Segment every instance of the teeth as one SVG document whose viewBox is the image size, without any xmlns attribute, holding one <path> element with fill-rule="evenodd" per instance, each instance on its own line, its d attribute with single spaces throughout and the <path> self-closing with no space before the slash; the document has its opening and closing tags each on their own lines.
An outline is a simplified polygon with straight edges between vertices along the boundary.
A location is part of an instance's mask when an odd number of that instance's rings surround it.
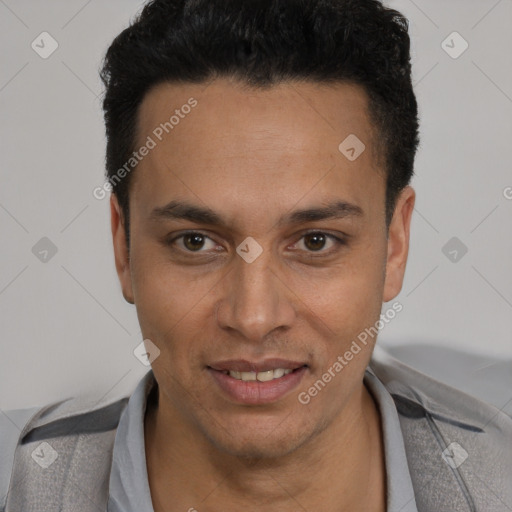
<svg viewBox="0 0 512 512">
<path fill-rule="evenodd" d="M 257 380 L 261 382 L 264 382 L 269 381 L 274 379 L 274 371 L 272 370 L 268 370 L 270 371 L 260 372 L 256 375 Z"/>
<path fill-rule="evenodd" d="M 265 371 L 261 372 L 247 372 L 229 371 L 229 375 L 233 378 L 244 381 L 256 381 L 265 382 L 270 381 L 274 379 L 280 378 L 292 372 L 293 370 L 289 369 L 277 368 L 279 369 Z"/>
<path fill-rule="evenodd" d="M 282 377 L 286 373 L 290 373 L 291 370 L 287 370 L 280 368 L 279 369 L 275 369 L 273 372 L 273 378 L 278 378 Z"/>
</svg>

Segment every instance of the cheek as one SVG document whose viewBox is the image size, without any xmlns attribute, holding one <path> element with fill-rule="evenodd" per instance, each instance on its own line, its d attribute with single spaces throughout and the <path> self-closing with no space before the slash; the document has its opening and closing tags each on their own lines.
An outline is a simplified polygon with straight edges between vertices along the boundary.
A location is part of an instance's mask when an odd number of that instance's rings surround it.
<svg viewBox="0 0 512 512">
<path fill-rule="evenodd" d="M 304 311 L 308 311 L 331 330 L 331 334 L 341 336 L 346 340 L 347 336 L 355 336 L 378 319 L 381 311 L 384 280 L 380 253 L 376 247 L 367 247 L 367 249 L 355 251 L 338 265 L 323 273 L 308 272 L 300 275 L 296 273 L 290 277 L 291 288 L 301 300 L 305 306 Z"/>
<path fill-rule="evenodd" d="M 143 336 L 150 339 L 157 345 L 161 352 L 162 361 L 176 361 L 182 357 L 177 350 L 180 346 L 185 348 L 182 352 L 190 352 L 191 344 L 187 343 L 175 344 L 173 340 L 189 340 L 198 334 L 192 330 L 200 325 L 199 316 L 206 314 L 208 295 L 204 293 L 213 285 L 209 283 L 211 278 L 197 279 L 191 279 L 174 267 L 158 253 L 151 254 L 150 251 L 134 251 L 132 262 L 132 280 L 137 313 Z"/>
<path fill-rule="evenodd" d="M 163 322 L 172 325 L 182 318 L 199 303 L 204 292 L 204 281 L 200 279 L 188 279 L 183 271 L 172 265 L 170 259 L 166 257 L 165 252 L 153 242 L 147 240 L 140 249 L 134 246 L 131 265 L 133 288 L 136 305 L 146 319 L 150 318 L 158 325 Z"/>
</svg>

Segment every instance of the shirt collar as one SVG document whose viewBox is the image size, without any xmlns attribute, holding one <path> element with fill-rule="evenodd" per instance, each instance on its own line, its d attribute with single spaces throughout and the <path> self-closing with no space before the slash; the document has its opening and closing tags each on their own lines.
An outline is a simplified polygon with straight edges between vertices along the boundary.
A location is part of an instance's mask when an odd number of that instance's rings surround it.
<svg viewBox="0 0 512 512">
<path fill-rule="evenodd" d="M 127 405 L 120 418 L 115 437 L 109 487 L 108 512 L 123 512 L 140 511 L 153 512 L 146 462 L 144 435 L 144 419 L 149 392 L 157 385 L 152 369 L 143 376 L 130 398 Z"/>
<path fill-rule="evenodd" d="M 414 491 L 408 465 L 404 443 L 398 413 L 393 399 L 384 385 L 377 377 L 372 369 L 368 367 L 365 374 L 364 383 L 374 398 L 376 402 L 380 412 L 384 445 L 387 486 L 387 512 L 418 512 L 417 510 Z"/>
</svg>

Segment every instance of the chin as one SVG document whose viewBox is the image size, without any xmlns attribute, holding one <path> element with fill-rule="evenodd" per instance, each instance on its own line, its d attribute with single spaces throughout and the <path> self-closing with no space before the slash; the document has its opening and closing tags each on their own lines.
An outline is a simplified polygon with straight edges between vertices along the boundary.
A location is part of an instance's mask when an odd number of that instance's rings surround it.
<svg viewBox="0 0 512 512">
<path fill-rule="evenodd" d="M 249 426 L 246 422 L 243 426 L 239 424 L 229 426 L 220 431 L 212 432 L 210 428 L 205 433 L 210 442 L 220 451 L 242 459 L 276 459 L 281 458 L 295 451 L 310 439 L 315 434 L 307 423 L 300 426 L 296 423 L 292 426 L 285 421 L 267 423 L 258 427 L 253 420 Z"/>
<path fill-rule="evenodd" d="M 249 439 L 235 439 L 227 440 L 222 444 L 217 443 L 217 448 L 220 449 L 233 456 L 241 459 L 256 460 L 280 459 L 296 450 L 304 441 L 292 439 L 288 436 L 284 435 L 280 437 L 270 438 L 267 436 L 262 436 L 261 439 L 256 436 Z"/>
</svg>

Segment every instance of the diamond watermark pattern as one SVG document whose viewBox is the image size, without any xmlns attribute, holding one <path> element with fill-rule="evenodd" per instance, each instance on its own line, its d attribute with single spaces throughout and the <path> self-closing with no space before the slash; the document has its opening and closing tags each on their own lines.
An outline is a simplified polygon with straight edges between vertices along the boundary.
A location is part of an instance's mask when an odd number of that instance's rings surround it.
<svg viewBox="0 0 512 512">
<path fill-rule="evenodd" d="M 40 466 L 45 469 L 49 467 L 57 458 L 58 454 L 48 442 L 42 442 L 32 451 L 31 456 L 34 461 Z"/>
<path fill-rule="evenodd" d="M 464 39 L 460 33 L 453 31 L 441 44 L 442 49 L 453 59 L 457 59 L 469 48 L 469 43 Z"/>
<path fill-rule="evenodd" d="M 442 453 L 442 458 L 449 466 L 453 468 L 457 468 L 468 458 L 468 454 L 462 446 L 456 442 L 452 442 Z"/>
<path fill-rule="evenodd" d="M 366 148 L 365 144 L 354 134 L 351 134 L 343 140 L 338 147 L 339 151 L 350 161 L 354 161 L 363 153 Z"/>
<path fill-rule="evenodd" d="M 47 237 L 42 237 L 32 248 L 32 252 L 41 262 L 46 263 L 57 253 L 58 249 L 56 245 Z"/>
<path fill-rule="evenodd" d="M 236 251 L 247 263 L 251 263 L 256 260 L 263 251 L 262 247 L 258 243 L 255 239 L 251 237 L 247 237 L 236 249 Z"/>
<path fill-rule="evenodd" d="M 468 252 L 468 248 L 458 237 L 453 237 L 443 246 L 442 251 L 448 259 L 454 263 L 458 263 L 464 256 Z"/>
<path fill-rule="evenodd" d="M 145 339 L 135 348 L 133 352 L 136 358 L 145 366 L 150 366 L 155 359 L 160 355 L 160 350 L 150 339 Z"/>
<path fill-rule="evenodd" d="M 31 44 L 32 49 L 42 58 L 45 59 L 49 58 L 57 49 L 59 44 L 48 32 L 44 31 L 34 39 Z"/>
</svg>

